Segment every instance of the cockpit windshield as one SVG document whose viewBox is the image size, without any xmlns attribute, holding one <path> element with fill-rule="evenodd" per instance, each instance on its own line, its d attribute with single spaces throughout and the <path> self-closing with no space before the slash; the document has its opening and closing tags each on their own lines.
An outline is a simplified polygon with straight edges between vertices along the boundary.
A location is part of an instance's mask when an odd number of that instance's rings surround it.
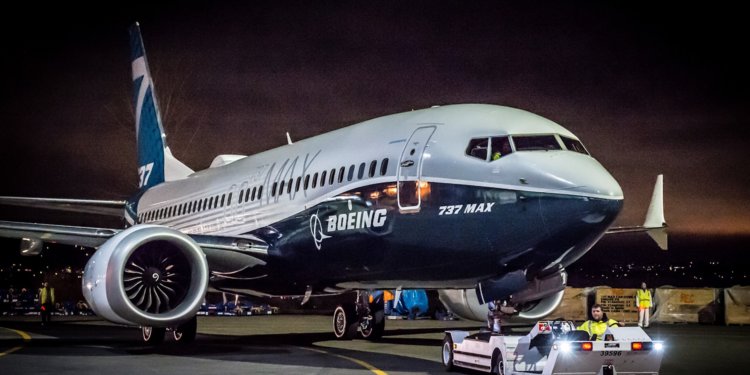
<svg viewBox="0 0 750 375">
<path fill-rule="evenodd" d="M 524 135 L 504 136 L 484 137 L 471 139 L 466 149 L 466 155 L 483 161 L 492 162 L 512 153 L 516 151 L 536 151 L 567 150 L 587 155 L 590 155 L 580 141 L 557 134 L 542 134 L 540 135 Z"/>
<path fill-rule="evenodd" d="M 531 135 L 529 136 L 513 136 L 512 138 L 515 145 L 516 151 L 555 150 L 561 150 L 562 148 L 554 135 Z"/>
<path fill-rule="evenodd" d="M 584 154 L 589 155 L 588 151 L 585 148 L 580 141 L 570 138 L 562 136 L 560 136 L 560 138 L 565 146 L 566 149 Z"/>
<path fill-rule="evenodd" d="M 471 140 L 466 150 L 466 154 L 469 156 L 486 161 L 494 161 L 513 152 L 510 142 L 509 137 L 505 136 L 499 136 L 497 137 L 486 137 L 474 139 Z"/>
</svg>

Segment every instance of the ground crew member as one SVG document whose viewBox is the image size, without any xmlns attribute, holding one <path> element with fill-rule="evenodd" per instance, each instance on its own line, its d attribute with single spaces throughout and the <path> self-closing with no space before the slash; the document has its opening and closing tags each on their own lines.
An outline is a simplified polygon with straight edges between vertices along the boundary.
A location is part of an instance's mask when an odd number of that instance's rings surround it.
<svg viewBox="0 0 750 375">
<path fill-rule="evenodd" d="M 652 298 L 651 293 L 649 289 L 647 289 L 647 285 L 644 281 L 641 284 L 641 289 L 638 289 L 636 293 L 636 305 L 639 311 L 639 318 L 638 325 L 639 327 L 648 328 L 649 326 L 649 321 L 650 309 L 652 306 Z"/>
<path fill-rule="evenodd" d="M 592 319 L 584 322 L 577 329 L 588 333 L 590 339 L 602 340 L 604 334 L 608 327 L 619 326 L 619 323 L 615 320 L 608 318 L 599 304 L 593 304 L 591 311 Z"/>
<path fill-rule="evenodd" d="M 44 281 L 39 291 L 39 298 L 41 306 L 41 311 L 42 327 L 49 323 L 50 319 L 50 314 L 54 308 L 55 300 L 54 288 L 49 288 L 48 282 Z"/>
</svg>

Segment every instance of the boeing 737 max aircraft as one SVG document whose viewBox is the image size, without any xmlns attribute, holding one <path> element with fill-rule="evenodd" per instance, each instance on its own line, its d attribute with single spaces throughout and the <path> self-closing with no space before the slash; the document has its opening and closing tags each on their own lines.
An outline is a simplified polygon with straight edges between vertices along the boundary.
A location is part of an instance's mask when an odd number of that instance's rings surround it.
<svg viewBox="0 0 750 375">
<path fill-rule="evenodd" d="M 560 303 L 566 282 L 565 268 L 582 256 L 607 232 L 652 230 L 665 227 L 659 177 L 646 223 L 641 227 L 609 228 L 623 206 L 623 194 L 616 180 L 593 158 L 575 135 L 552 121 L 522 110 L 499 106 L 472 104 L 442 106 L 381 117 L 250 156 L 218 155 L 209 168 L 196 173 L 175 158 L 168 147 L 138 24 L 130 29 L 140 189 L 127 201 L 103 201 L 0 197 L 0 203 L 121 215 L 131 224 L 126 230 L 0 222 L 0 236 L 22 238 L 22 252 L 37 254 L 43 241 L 99 247 L 85 267 L 82 290 L 95 313 L 113 322 L 141 326 L 145 341 L 160 341 L 169 329 L 179 341 L 195 338 L 196 313 L 208 289 L 255 296 L 297 295 L 306 297 L 358 290 L 358 299 L 335 309 L 332 329 L 338 338 L 381 336 L 385 325 L 382 301 L 368 302 L 368 291 L 381 289 L 428 288 L 441 290 L 441 299 L 457 314 L 473 316 L 488 301 L 506 301 L 527 318 L 546 315 Z"/>
</svg>

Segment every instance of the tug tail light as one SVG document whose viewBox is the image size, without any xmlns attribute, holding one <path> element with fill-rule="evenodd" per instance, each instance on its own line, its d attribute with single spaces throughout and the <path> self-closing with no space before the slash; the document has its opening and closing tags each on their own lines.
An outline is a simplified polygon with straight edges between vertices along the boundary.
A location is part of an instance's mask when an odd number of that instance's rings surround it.
<svg viewBox="0 0 750 375">
<path fill-rule="evenodd" d="M 631 350 L 634 351 L 648 351 L 653 349 L 653 342 L 632 342 L 631 345 Z"/>
<path fill-rule="evenodd" d="M 580 350 L 585 351 L 592 351 L 593 347 L 593 343 L 591 342 L 582 342 L 580 345 Z"/>
</svg>

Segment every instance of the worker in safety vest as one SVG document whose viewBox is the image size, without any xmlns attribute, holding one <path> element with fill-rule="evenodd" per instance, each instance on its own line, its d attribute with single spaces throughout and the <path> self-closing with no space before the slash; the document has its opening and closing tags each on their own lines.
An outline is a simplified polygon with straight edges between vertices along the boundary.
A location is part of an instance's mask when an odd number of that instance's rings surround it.
<svg viewBox="0 0 750 375">
<path fill-rule="evenodd" d="M 641 288 L 637 290 L 636 295 L 636 305 L 639 310 L 639 318 L 638 325 L 639 327 L 648 328 L 649 326 L 649 321 L 650 309 L 652 306 L 652 298 L 651 293 L 649 289 L 647 289 L 647 284 L 644 282 L 641 283 Z"/>
<path fill-rule="evenodd" d="M 619 323 L 615 320 L 608 318 L 599 304 L 593 304 L 591 311 L 592 319 L 584 322 L 577 329 L 587 332 L 591 340 L 602 340 L 604 334 L 608 327 L 615 326 L 619 326 Z"/>
<path fill-rule="evenodd" d="M 39 299 L 41 306 L 41 312 L 42 326 L 46 325 L 50 320 L 50 316 L 55 303 L 55 297 L 54 288 L 50 288 L 46 280 L 42 284 L 42 288 L 39 289 Z"/>
</svg>

